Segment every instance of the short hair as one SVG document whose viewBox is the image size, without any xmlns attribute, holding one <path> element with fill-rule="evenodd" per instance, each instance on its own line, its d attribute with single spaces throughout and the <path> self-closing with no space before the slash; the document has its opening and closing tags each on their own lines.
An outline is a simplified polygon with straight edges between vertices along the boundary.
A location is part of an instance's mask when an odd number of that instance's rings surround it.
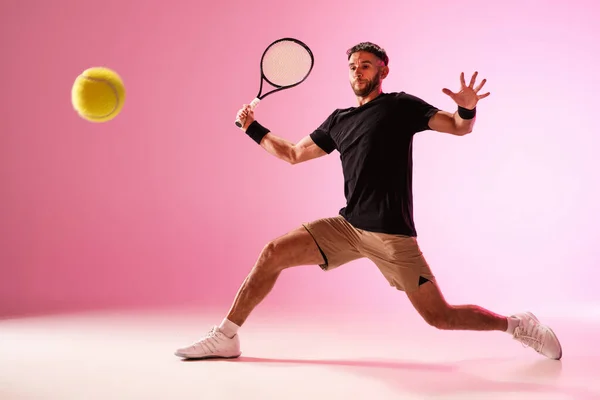
<svg viewBox="0 0 600 400">
<path fill-rule="evenodd" d="M 359 51 L 364 51 L 373 54 L 383 61 L 384 65 L 387 66 L 389 61 L 389 58 L 385 50 L 379 46 L 373 43 L 369 42 L 362 42 L 347 50 L 346 54 L 347 54 L 349 60 L 352 54 Z"/>
</svg>

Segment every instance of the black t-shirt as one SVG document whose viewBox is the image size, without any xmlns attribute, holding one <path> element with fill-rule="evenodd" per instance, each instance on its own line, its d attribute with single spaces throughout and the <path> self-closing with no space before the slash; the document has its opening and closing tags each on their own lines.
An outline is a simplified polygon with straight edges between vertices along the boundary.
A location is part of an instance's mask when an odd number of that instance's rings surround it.
<svg viewBox="0 0 600 400">
<path fill-rule="evenodd" d="M 431 105 L 419 98 L 404 92 L 397 93 L 384 93 L 362 106 L 335 110 L 310 136 L 315 143 L 326 152 L 339 151 L 343 169 L 346 206 L 340 210 L 340 214 L 350 223 L 357 228 L 369 231 L 412 236 L 417 236 L 413 216 L 412 181 L 412 146 L 414 133 L 430 129 L 427 122 L 439 109 Z"/>
</svg>

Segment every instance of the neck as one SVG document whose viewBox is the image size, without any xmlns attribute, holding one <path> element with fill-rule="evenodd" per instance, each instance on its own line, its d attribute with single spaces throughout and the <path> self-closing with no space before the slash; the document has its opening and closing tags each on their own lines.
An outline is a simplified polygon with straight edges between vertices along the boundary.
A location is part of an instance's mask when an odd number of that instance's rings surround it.
<svg viewBox="0 0 600 400">
<path fill-rule="evenodd" d="M 359 105 L 360 106 L 361 106 L 371 101 L 377 97 L 382 93 L 382 89 L 381 86 L 379 86 L 376 88 L 367 95 L 365 96 L 357 96 L 357 101 Z"/>
</svg>

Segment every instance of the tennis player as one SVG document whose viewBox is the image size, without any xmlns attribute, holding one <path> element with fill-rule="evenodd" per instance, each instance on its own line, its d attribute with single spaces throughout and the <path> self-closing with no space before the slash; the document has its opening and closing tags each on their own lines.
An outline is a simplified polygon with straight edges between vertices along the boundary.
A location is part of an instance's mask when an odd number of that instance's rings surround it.
<svg viewBox="0 0 600 400">
<path fill-rule="evenodd" d="M 276 135 L 257 121 L 252 110 L 245 104 L 236 116 L 246 123 L 240 128 L 268 153 L 290 164 L 301 163 L 339 151 L 343 171 L 346 204 L 336 216 L 308 222 L 266 244 L 240 288 L 226 317 L 197 342 L 176 351 L 177 356 L 185 358 L 233 358 L 241 355 L 238 331 L 254 309 L 271 291 L 282 271 L 294 266 L 317 265 L 324 271 L 329 271 L 358 259 L 367 258 L 377 267 L 391 286 L 405 293 L 416 310 L 429 325 L 444 330 L 499 331 L 509 333 L 512 338 L 546 357 L 557 360 L 562 357 L 562 348 L 552 329 L 541 323 L 530 311 L 507 316 L 500 315 L 476 305 L 451 305 L 446 302 L 433 273 L 419 247 L 413 215 L 412 180 L 412 144 L 415 133 L 428 130 L 463 136 L 473 132 L 477 103 L 491 93 L 479 94 L 486 80 L 476 85 L 477 72 L 467 85 L 462 73 L 460 91 L 442 90 L 458 105 L 454 113 L 441 110 L 406 92 L 383 92 L 382 83 L 389 73 L 388 57 L 384 49 L 370 42 L 363 42 L 347 50 L 349 81 L 357 101 L 357 106 L 333 111 L 318 128 L 295 144 Z"/>
</svg>

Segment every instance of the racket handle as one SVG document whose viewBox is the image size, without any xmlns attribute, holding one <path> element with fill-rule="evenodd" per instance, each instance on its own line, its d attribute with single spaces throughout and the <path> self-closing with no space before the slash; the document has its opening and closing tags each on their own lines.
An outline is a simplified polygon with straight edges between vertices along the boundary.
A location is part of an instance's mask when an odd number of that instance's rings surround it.
<svg viewBox="0 0 600 400">
<path fill-rule="evenodd" d="M 260 100 L 259 98 L 255 98 L 249 105 L 250 105 L 251 110 L 254 110 L 258 104 L 259 104 Z M 235 123 L 239 128 L 243 127 L 245 123 L 245 118 L 244 120 L 236 119 Z"/>
</svg>

